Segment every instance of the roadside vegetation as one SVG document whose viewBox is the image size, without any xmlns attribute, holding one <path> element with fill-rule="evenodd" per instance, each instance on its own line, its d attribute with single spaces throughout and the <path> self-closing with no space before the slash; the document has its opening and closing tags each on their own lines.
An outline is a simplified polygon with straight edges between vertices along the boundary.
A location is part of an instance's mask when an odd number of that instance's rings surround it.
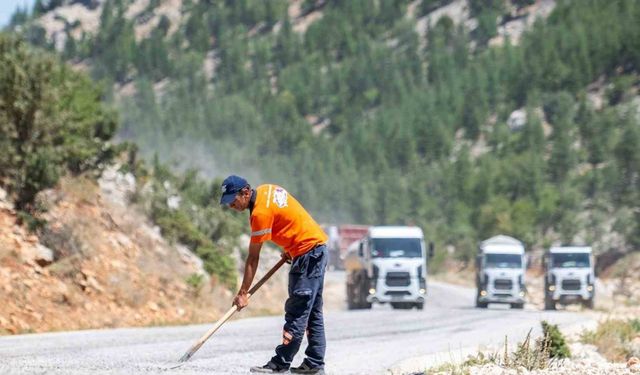
<svg viewBox="0 0 640 375">
<path fill-rule="evenodd" d="M 536 370 L 548 368 L 553 362 L 570 357 L 570 352 L 564 337 L 556 325 L 549 324 L 545 321 L 541 321 L 542 337 L 534 339 L 529 332 L 523 342 L 517 343 L 514 350 L 505 336 L 504 346 L 501 351 L 488 352 L 482 352 L 469 356 L 460 363 L 449 362 L 426 370 L 425 375 L 439 374 L 456 375 L 468 375 L 472 367 L 487 365 L 495 365 L 505 369 L 515 369 Z"/>
<path fill-rule="evenodd" d="M 0 186 L 5 190 L 23 222 L 49 246 L 58 260 L 73 255 L 78 246 L 70 231 L 53 230 L 42 217 L 47 209 L 36 197 L 44 190 L 55 187 L 63 176 L 77 177 L 80 183 L 84 177 L 94 181 L 109 164 L 124 161 L 122 172 L 133 172 L 141 188 L 133 198 L 142 207 L 168 240 L 185 245 L 202 259 L 206 271 L 228 287 L 235 287 L 237 275 L 235 261 L 231 255 L 243 230 L 241 218 L 224 211 L 219 205 L 219 181 L 205 181 L 198 177 L 197 171 L 174 172 L 167 166 L 157 161 L 151 164 L 137 158 L 137 146 L 130 143 L 113 143 L 119 117 L 112 108 L 104 104 L 103 89 L 83 74 L 74 71 L 55 56 L 12 36 L 0 33 L 0 150 Z M 75 191 L 79 198 L 84 192 L 91 183 L 78 185 Z"/>
<path fill-rule="evenodd" d="M 97 172 L 103 164 L 110 162 L 118 149 L 110 141 L 116 132 L 117 116 L 113 109 L 103 104 L 103 91 L 85 75 L 76 72 L 53 55 L 32 47 L 19 38 L 0 33 L 0 150 L 0 184 L 7 192 L 17 208 L 28 217 L 38 212 L 34 199 L 41 190 L 52 187 L 57 183 L 61 175 Z"/>
<path fill-rule="evenodd" d="M 235 261 L 232 255 L 234 248 L 238 246 L 238 239 L 245 229 L 242 219 L 239 215 L 234 215 L 228 210 L 222 208 L 219 204 L 220 194 L 220 180 L 207 181 L 199 177 L 197 171 L 189 170 L 183 173 L 172 172 L 166 165 L 162 165 L 156 158 L 149 169 L 142 161 L 135 163 L 135 174 L 140 183 L 137 191 L 132 198 L 132 202 L 141 206 L 155 224 L 159 226 L 163 236 L 170 241 L 185 245 L 202 260 L 205 270 L 231 289 L 236 288 L 237 274 Z M 198 290 L 199 278 L 190 278 L 188 282 Z M 132 156 L 129 160 L 136 160 Z"/>
<path fill-rule="evenodd" d="M 632 357 L 640 357 L 640 318 L 626 320 L 618 319 L 610 319 L 600 322 L 595 330 L 583 332 L 581 339 L 582 343 L 595 345 L 600 353 L 610 361 L 617 362 L 625 361 Z"/>
</svg>

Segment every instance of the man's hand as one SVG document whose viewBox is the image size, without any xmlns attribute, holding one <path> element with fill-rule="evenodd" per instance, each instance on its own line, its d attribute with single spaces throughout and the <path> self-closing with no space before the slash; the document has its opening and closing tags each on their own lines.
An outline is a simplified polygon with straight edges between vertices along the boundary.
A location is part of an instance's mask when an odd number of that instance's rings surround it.
<svg viewBox="0 0 640 375">
<path fill-rule="evenodd" d="M 239 312 L 241 310 L 248 305 L 249 301 L 248 296 L 246 291 L 239 291 L 233 301 L 233 305 L 237 306 Z"/>
<path fill-rule="evenodd" d="M 245 264 L 245 269 L 242 283 L 238 293 L 233 301 L 233 305 L 237 306 L 239 311 L 248 305 L 248 290 L 249 290 L 259 263 L 259 257 L 262 243 L 251 243 L 249 246 L 249 252 Z"/>
</svg>

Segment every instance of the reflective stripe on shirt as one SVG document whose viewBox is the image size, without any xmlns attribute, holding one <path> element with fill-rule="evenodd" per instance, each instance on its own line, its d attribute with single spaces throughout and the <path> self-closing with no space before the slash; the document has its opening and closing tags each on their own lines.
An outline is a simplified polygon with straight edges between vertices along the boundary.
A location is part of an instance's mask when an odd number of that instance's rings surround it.
<svg viewBox="0 0 640 375">
<path fill-rule="evenodd" d="M 265 229 L 257 231 L 251 233 L 251 236 L 259 236 L 273 232 L 271 228 L 266 228 L 268 229 Z"/>
</svg>

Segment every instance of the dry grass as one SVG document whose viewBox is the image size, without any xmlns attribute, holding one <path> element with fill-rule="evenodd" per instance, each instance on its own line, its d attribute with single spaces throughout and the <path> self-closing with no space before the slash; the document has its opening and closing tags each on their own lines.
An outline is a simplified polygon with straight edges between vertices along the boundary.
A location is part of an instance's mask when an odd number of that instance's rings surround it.
<svg viewBox="0 0 640 375">
<path fill-rule="evenodd" d="M 97 204 L 98 190 L 99 188 L 96 182 L 87 177 L 82 176 L 74 178 L 65 177 L 60 180 L 60 189 L 65 196 L 69 197 L 73 197 L 73 202 L 83 204 Z"/>
<path fill-rule="evenodd" d="M 468 287 L 475 287 L 475 270 L 473 265 L 450 258 L 445 258 L 432 261 L 429 266 L 430 267 L 429 276 L 432 280 Z"/>
<path fill-rule="evenodd" d="M 450 362 L 444 363 L 440 365 L 426 370 L 424 374 L 437 374 L 460 375 L 466 375 L 470 374 L 470 368 L 474 366 L 481 366 L 487 364 L 496 364 L 500 362 L 499 356 L 498 352 L 486 354 L 482 352 L 479 352 L 475 355 L 470 355 L 463 363 Z"/>
<path fill-rule="evenodd" d="M 475 355 L 470 355 L 463 363 L 457 363 L 449 362 L 426 370 L 425 374 L 431 375 L 434 374 L 465 375 L 469 374 L 472 367 L 490 364 L 496 365 L 506 369 L 518 369 L 535 370 L 548 368 L 556 360 L 551 355 L 550 347 L 553 345 L 550 341 L 550 337 L 544 338 L 532 339 L 530 330 L 524 341 L 516 345 L 516 350 L 512 352 L 507 339 L 505 336 L 504 346 L 502 350 L 488 353 L 479 352 Z"/>
<path fill-rule="evenodd" d="M 610 361 L 617 362 L 625 361 L 632 356 L 640 356 L 640 348 L 632 343 L 634 339 L 640 337 L 640 319 L 625 320 L 612 319 L 600 322 L 595 331 L 584 331 L 580 339 L 583 343 L 595 345 L 601 354 Z"/>
</svg>

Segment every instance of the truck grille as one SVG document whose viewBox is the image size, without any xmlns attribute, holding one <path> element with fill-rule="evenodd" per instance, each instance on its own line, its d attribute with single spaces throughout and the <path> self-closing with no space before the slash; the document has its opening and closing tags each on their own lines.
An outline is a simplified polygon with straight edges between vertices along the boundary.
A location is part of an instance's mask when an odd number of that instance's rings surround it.
<svg viewBox="0 0 640 375">
<path fill-rule="evenodd" d="M 386 276 L 386 285 L 391 286 L 406 286 L 410 285 L 410 276 L 408 272 L 388 272 Z"/>
<path fill-rule="evenodd" d="M 513 283 L 511 279 L 496 279 L 494 282 L 494 288 L 498 290 L 510 290 L 512 289 L 512 285 Z"/>
<path fill-rule="evenodd" d="M 393 296 L 409 296 L 412 294 L 408 291 L 388 291 L 384 294 L 386 295 Z"/>
<path fill-rule="evenodd" d="M 510 294 L 501 293 L 497 293 L 493 295 L 494 297 L 499 298 L 509 298 L 513 296 Z"/>
<path fill-rule="evenodd" d="M 565 290 L 580 290 L 581 286 L 581 284 L 580 280 L 576 279 L 567 279 L 562 281 L 562 289 Z"/>
</svg>

